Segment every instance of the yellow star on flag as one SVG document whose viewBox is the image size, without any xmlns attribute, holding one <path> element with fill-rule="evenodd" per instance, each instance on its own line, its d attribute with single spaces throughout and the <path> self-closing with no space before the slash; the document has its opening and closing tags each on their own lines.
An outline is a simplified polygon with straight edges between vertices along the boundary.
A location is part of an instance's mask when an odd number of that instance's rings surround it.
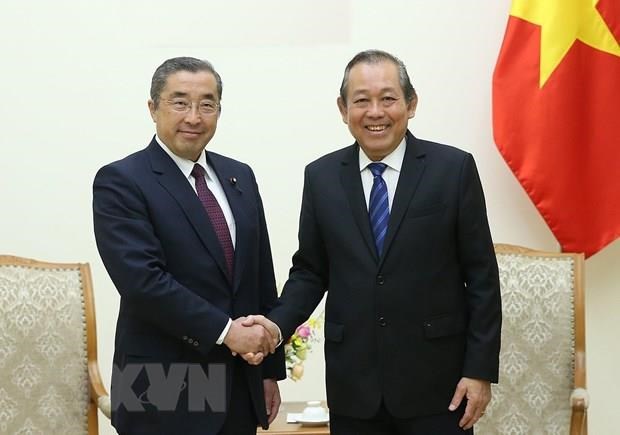
<svg viewBox="0 0 620 435">
<path fill-rule="evenodd" d="M 576 39 L 593 48 L 613 55 L 620 56 L 620 45 L 610 30 L 607 24 L 596 8 L 597 0 L 514 0 L 510 13 L 513 16 L 535 24 L 541 26 L 540 71 L 539 86 L 542 87 L 562 60 L 573 44 Z"/>
</svg>

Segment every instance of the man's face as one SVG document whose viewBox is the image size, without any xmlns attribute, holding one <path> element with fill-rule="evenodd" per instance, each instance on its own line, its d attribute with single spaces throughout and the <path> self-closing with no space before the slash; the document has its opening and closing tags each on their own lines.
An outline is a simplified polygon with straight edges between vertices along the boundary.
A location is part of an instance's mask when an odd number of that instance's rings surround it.
<svg viewBox="0 0 620 435">
<path fill-rule="evenodd" d="M 153 101 L 149 100 L 148 104 L 152 119 L 156 124 L 157 135 L 173 153 L 183 158 L 196 161 L 202 151 L 214 135 L 219 117 L 219 103 L 216 79 L 212 73 L 205 71 L 194 72 L 180 71 L 169 75 L 161 93 L 159 103 L 156 108 Z M 211 107 L 216 104 L 218 110 L 213 113 L 205 113 L 204 107 Z"/>
<path fill-rule="evenodd" d="M 359 63 L 352 68 L 349 73 L 346 101 L 338 97 L 338 104 L 343 120 L 358 143 L 370 159 L 374 161 L 380 160 L 392 152 L 398 145 L 405 135 L 409 118 L 414 116 L 417 103 L 416 97 L 409 104 L 405 100 L 404 94 L 400 85 L 397 65 L 389 61 L 377 63 Z"/>
</svg>

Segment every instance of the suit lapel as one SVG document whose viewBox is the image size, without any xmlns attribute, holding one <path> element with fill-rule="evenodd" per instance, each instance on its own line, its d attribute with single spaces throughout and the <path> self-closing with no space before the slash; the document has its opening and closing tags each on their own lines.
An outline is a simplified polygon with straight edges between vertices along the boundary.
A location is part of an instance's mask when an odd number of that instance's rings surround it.
<svg viewBox="0 0 620 435">
<path fill-rule="evenodd" d="M 349 203 L 354 219 L 371 254 L 376 262 L 377 258 L 376 249 L 370 225 L 365 197 L 361 180 L 359 164 L 359 146 L 355 145 L 350 147 L 349 151 L 342 162 L 341 173 L 341 183 L 348 199 Z"/>
<path fill-rule="evenodd" d="M 207 159 L 209 164 L 214 170 L 224 191 L 235 220 L 236 232 L 233 279 L 233 292 L 237 292 L 240 282 L 240 278 L 247 262 L 247 254 L 249 251 L 245 245 L 249 239 L 250 240 L 248 216 L 246 212 L 247 205 L 245 201 L 243 188 L 247 186 L 239 186 L 237 182 L 240 178 L 237 170 L 224 159 L 220 158 L 217 154 L 207 152 Z"/>
<path fill-rule="evenodd" d="M 407 147 L 405 153 L 390 214 L 390 218 L 386 237 L 383 250 L 384 254 L 381 259 L 379 266 L 381 266 L 389 251 L 390 246 L 399 228 L 425 169 L 424 151 L 415 137 L 407 130 L 406 141 Z"/>
<path fill-rule="evenodd" d="M 218 239 L 210 223 L 207 215 L 195 192 L 191 187 L 186 179 L 176 165 L 155 140 L 154 138 L 147 150 L 151 163 L 152 170 L 157 174 L 157 180 L 170 194 L 176 201 L 184 212 L 198 236 L 207 250 L 214 259 L 224 275 L 227 276 L 227 272 L 224 255 Z"/>
</svg>

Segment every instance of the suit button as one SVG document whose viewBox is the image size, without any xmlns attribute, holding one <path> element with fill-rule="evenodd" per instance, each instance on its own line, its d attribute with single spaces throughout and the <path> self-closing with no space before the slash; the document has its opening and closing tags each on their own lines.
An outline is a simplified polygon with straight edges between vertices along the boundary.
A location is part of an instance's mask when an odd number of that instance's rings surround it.
<svg viewBox="0 0 620 435">
<path fill-rule="evenodd" d="M 192 344 L 194 341 L 192 338 L 190 338 L 186 341 L 188 341 L 188 343 Z"/>
<path fill-rule="evenodd" d="M 187 336 L 183 336 L 182 339 L 183 341 L 187 341 L 188 339 L 188 337 Z"/>
<path fill-rule="evenodd" d="M 194 341 L 193 345 L 196 347 L 200 346 L 199 345 L 199 342 L 198 341 Z"/>
<path fill-rule="evenodd" d="M 387 326 L 387 323 L 384 317 L 380 317 L 379 320 L 379 324 L 382 328 L 383 327 Z"/>
<path fill-rule="evenodd" d="M 383 285 L 385 281 L 383 275 L 377 275 L 376 278 L 376 283 L 379 285 Z"/>
</svg>

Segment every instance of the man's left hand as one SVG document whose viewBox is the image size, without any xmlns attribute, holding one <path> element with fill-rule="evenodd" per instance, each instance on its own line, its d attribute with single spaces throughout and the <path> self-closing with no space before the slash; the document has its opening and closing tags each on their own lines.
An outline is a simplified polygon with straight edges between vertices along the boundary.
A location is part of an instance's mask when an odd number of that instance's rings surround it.
<svg viewBox="0 0 620 435">
<path fill-rule="evenodd" d="M 281 402 L 281 399 L 278 385 L 275 379 L 263 379 L 266 409 L 268 419 L 268 423 L 271 424 L 275 419 L 278 413 Z"/>
<path fill-rule="evenodd" d="M 450 412 L 456 410 L 460 405 L 464 397 L 468 400 L 464 414 L 458 425 L 465 430 L 471 429 L 484 413 L 487 406 L 491 399 L 491 389 L 490 382 L 485 380 L 474 379 L 462 377 L 457 386 L 449 407 Z"/>
</svg>

